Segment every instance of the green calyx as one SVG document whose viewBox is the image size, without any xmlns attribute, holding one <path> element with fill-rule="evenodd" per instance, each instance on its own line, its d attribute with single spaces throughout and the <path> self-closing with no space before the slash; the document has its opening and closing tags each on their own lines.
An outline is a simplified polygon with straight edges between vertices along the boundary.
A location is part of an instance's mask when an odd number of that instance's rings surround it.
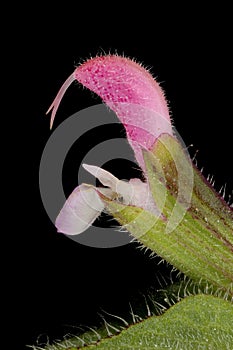
<svg viewBox="0 0 233 350">
<path fill-rule="evenodd" d="M 152 151 L 144 151 L 144 156 L 147 172 L 147 176 L 152 195 L 161 215 L 157 217 L 141 208 L 130 206 L 125 206 L 115 201 L 110 201 L 105 198 L 106 208 L 136 239 L 196 282 L 203 284 L 209 284 L 233 297 L 233 212 L 192 163 L 177 139 L 167 134 L 163 134 L 157 141 Z"/>
</svg>

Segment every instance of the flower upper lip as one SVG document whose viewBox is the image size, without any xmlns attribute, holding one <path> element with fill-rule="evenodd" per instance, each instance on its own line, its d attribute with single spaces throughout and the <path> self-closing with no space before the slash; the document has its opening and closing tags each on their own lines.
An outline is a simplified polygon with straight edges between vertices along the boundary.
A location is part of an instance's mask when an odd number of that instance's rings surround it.
<svg viewBox="0 0 233 350">
<path fill-rule="evenodd" d="M 172 135 L 172 127 L 167 103 L 163 91 L 158 83 L 147 70 L 135 62 L 125 57 L 114 55 L 105 55 L 107 56 L 96 57 L 88 60 L 76 68 L 75 70 L 68 78 L 62 86 L 53 102 L 47 112 L 52 111 L 51 120 L 51 126 L 52 126 L 58 107 L 65 92 L 72 82 L 76 80 L 84 86 L 99 95 L 109 108 L 113 110 L 125 127 L 128 141 L 134 151 L 136 159 L 143 171 L 145 171 L 145 167 L 141 149 L 142 148 L 150 150 L 161 133 L 168 133 Z"/>
</svg>

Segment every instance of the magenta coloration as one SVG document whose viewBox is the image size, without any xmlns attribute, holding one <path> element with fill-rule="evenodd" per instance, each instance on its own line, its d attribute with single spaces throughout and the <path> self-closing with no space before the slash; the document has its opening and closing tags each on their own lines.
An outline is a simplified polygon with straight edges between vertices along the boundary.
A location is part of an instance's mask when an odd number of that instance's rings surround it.
<svg viewBox="0 0 233 350">
<path fill-rule="evenodd" d="M 136 160 L 143 170 L 145 170 L 141 148 L 149 150 L 151 149 L 159 135 L 164 132 L 172 134 L 172 130 L 171 125 L 168 107 L 162 90 L 159 85 L 148 71 L 135 62 L 127 58 L 114 55 L 108 55 L 94 58 L 87 61 L 76 69 L 74 73 L 77 80 L 83 85 L 100 96 L 107 105 L 116 113 L 126 130 L 128 140 L 135 153 Z"/>
<path fill-rule="evenodd" d="M 125 128 L 128 141 L 134 151 L 136 159 L 144 173 L 147 178 L 142 149 L 150 150 L 159 136 L 164 133 L 172 134 L 172 127 L 170 119 L 168 107 L 162 90 L 157 82 L 153 78 L 149 72 L 137 63 L 127 58 L 114 55 L 108 55 L 90 59 L 75 69 L 62 86 L 47 113 L 52 111 L 50 126 L 51 128 L 58 108 L 65 91 L 75 79 L 84 86 L 99 95 L 109 108 L 114 111 Z M 57 231 L 72 235 L 81 233 L 89 227 L 104 208 L 104 204 L 99 193 L 101 193 L 112 198 L 116 195 L 122 197 L 124 205 L 135 205 L 141 207 L 157 216 L 161 215 L 160 214 L 150 192 L 148 183 L 137 179 L 131 179 L 128 183 L 117 179 L 111 174 L 97 167 L 88 165 L 84 165 L 85 169 L 98 178 L 102 184 L 109 188 L 97 188 L 83 184 L 76 188 L 66 202 L 56 220 Z"/>
<path fill-rule="evenodd" d="M 74 71 L 62 86 L 47 113 L 52 110 L 51 121 L 50 126 L 52 126 L 59 104 L 65 92 L 72 82 L 76 80 L 89 89 L 99 95 L 106 104 L 116 113 L 126 130 L 128 141 L 134 150 L 137 161 L 143 170 L 145 170 L 141 149 L 150 150 L 161 133 L 167 133 L 172 134 L 172 128 L 168 108 L 164 94 L 158 83 L 156 82 L 148 71 L 135 62 L 127 58 L 114 55 L 108 55 L 90 59 L 78 67 Z"/>
<path fill-rule="evenodd" d="M 168 107 L 162 90 L 157 82 L 153 78 L 149 72 L 137 63 L 127 58 L 115 55 L 110 55 L 93 58 L 87 61 L 76 69 L 74 73 L 75 78 L 82 84 L 100 96 L 107 105 L 115 111 L 125 115 L 126 111 L 120 109 L 119 103 L 123 103 L 139 105 L 155 112 L 163 116 L 168 120 L 170 120 Z"/>
</svg>

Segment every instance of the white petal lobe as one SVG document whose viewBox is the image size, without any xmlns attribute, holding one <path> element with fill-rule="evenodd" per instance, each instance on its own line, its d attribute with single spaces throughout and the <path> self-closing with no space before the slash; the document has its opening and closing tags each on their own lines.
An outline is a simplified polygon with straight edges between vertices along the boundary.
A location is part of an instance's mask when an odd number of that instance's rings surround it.
<svg viewBox="0 0 233 350">
<path fill-rule="evenodd" d="M 74 235 L 79 234 L 83 232 L 91 226 L 91 225 L 104 209 L 104 205 L 99 196 L 95 187 L 83 184 L 75 188 L 65 203 L 58 216 L 56 220 L 55 225 L 58 231 L 70 235 Z"/>
<path fill-rule="evenodd" d="M 121 202 L 126 205 L 131 205 L 143 208 L 144 209 L 153 213 L 155 215 L 159 217 L 160 213 L 154 201 L 148 184 L 149 183 L 143 182 L 139 179 L 131 179 L 129 182 L 117 179 L 117 178 L 107 171 L 96 166 L 91 165 L 83 164 L 83 167 L 90 173 L 94 176 L 99 179 L 103 185 L 110 187 L 112 191 L 118 194 L 119 198 L 121 198 Z"/>
<path fill-rule="evenodd" d="M 116 177 L 107 171 L 97 166 L 82 164 L 85 170 L 86 170 L 99 180 L 103 185 L 108 187 L 112 189 L 112 191 L 116 192 L 116 187 L 119 181 Z"/>
</svg>

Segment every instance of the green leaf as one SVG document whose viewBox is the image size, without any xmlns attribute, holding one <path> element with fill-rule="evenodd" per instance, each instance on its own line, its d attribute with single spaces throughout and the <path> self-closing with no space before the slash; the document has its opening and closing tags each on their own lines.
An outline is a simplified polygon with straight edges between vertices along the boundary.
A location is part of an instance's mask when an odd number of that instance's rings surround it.
<svg viewBox="0 0 233 350">
<path fill-rule="evenodd" d="M 51 349 L 57 349 L 75 350 L 81 348 L 93 348 L 113 350 L 123 350 L 128 349 L 143 350 L 156 349 L 161 350 L 170 349 L 189 350 L 194 349 L 210 350 L 215 349 L 228 350 L 232 349 L 233 339 L 233 305 L 228 301 L 208 295 L 199 295 L 188 297 L 173 306 L 160 316 L 153 316 L 137 324 L 130 326 L 117 335 L 103 339 L 97 339 L 97 335 L 93 333 L 91 341 L 89 332 L 88 337 L 83 336 L 80 340 L 76 339 L 70 340 L 70 345 L 66 346 L 62 343 L 56 347 L 51 346 Z"/>
<path fill-rule="evenodd" d="M 233 292 L 233 212 L 219 196 L 192 164 L 177 139 L 165 134 L 158 139 L 152 152 L 143 152 L 150 186 L 155 202 L 162 213 L 159 218 L 142 209 L 131 206 L 125 206 L 115 201 L 111 201 L 105 198 L 107 209 L 130 233 L 144 245 L 163 258 L 196 282 L 205 285 L 211 285 L 232 296 Z"/>
</svg>

